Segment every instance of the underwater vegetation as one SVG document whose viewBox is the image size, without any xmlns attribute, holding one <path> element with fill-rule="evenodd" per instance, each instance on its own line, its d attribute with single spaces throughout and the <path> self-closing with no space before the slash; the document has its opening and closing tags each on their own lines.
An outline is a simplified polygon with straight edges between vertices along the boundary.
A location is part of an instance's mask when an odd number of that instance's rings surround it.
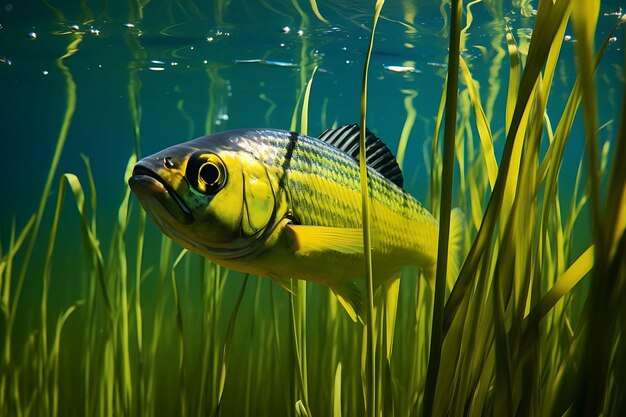
<svg viewBox="0 0 626 417">
<path fill-rule="evenodd" d="M 115 154 L 126 162 L 124 171 L 108 173 L 119 178 L 119 202 L 102 201 L 91 167 L 98 155 L 81 155 L 85 167 L 75 173 L 59 171 L 71 127 L 77 123 L 78 79 L 70 64 L 89 36 L 101 36 L 88 26 L 96 19 L 87 2 L 77 2 L 84 18 L 75 27 L 58 4 L 42 2 L 56 18 L 65 50 L 56 60 L 56 72 L 63 82 L 65 104 L 53 154 L 45 156 L 49 168 L 36 204 L 24 223 L 2 221 L 4 237 L 0 251 L 0 415 L 5 416 L 379 416 L 620 416 L 626 414 L 626 172 L 620 164 L 626 159 L 626 65 L 616 64 L 617 119 L 600 126 L 600 105 L 609 93 L 600 89 L 596 75 L 609 46 L 619 41 L 622 61 L 626 45 L 622 11 L 606 12 L 600 0 L 513 1 L 513 10 L 533 20 L 532 33 L 513 30 L 500 0 L 438 1 L 448 53 L 435 115 L 426 143 L 428 196 L 423 203 L 440 222 L 435 282 L 428 282 L 418 268 L 406 268 L 392 285 L 374 287 L 371 232 L 385 225 L 374 224 L 369 213 L 365 146 L 360 146 L 360 173 L 366 277 L 359 284 L 364 290 L 364 324 L 353 322 L 328 287 L 293 279 L 290 293 L 266 278 L 236 273 L 182 249 L 155 229 L 126 184 L 145 146 L 145 124 L 159 124 L 145 119 L 145 68 L 129 64 L 126 103 L 134 143 L 130 155 Z M 322 107 L 318 115 L 309 106 L 324 67 L 304 35 L 294 63 L 266 58 L 236 62 L 246 72 L 262 65 L 298 68 L 298 87 L 293 96 L 290 126 L 272 126 L 307 134 L 314 115 L 327 129 L 341 124 Z M 368 105 L 376 79 L 367 76 L 371 57 L 376 55 L 377 22 L 389 19 L 384 12 L 392 3 L 404 11 L 403 27 L 409 32 L 418 25 L 413 19 L 422 1 L 379 1 L 358 7 L 358 22 L 367 22 L 369 47 L 353 76 L 361 79 L 360 140 L 364 145 Z M 474 11 L 483 6 L 500 23 L 490 42 L 491 72 L 487 78 L 475 71 L 468 51 Z M 123 38 L 134 60 L 161 69 L 162 61 L 149 61 L 144 45 L 163 42 L 166 48 L 182 40 L 135 36 L 152 2 L 132 0 L 128 3 L 130 33 Z M 209 96 L 204 133 L 209 134 L 227 117 L 222 111 L 229 90 L 219 63 L 202 68 L 210 84 L 201 93 Z M 295 18 L 304 30 L 314 21 L 327 26 L 332 4 L 294 1 L 259 3 L 261 7 Z M 456 206 L 465 213 L 464 258 L 458 277 L 447 274 L 448 232 Z M 232 3 L 219 0 L 209 6 L 191 1 L 163 1 L 162 15 L 202 16 L 209 8 L 215 22 L 222 24 Z M 411 169 L 407 151 L 415 118 L 414 91 L 403 91 L 406 117 L 396 154 L 404 174 Z M 571 148 L 581 149 L 574 176 L 566 177 L 565 156 Z M 564 40 L 572 36 L 574 59 L 562 60 Z M 409 64 L 386 69 L 415 77 L 418 71 Z M 494 117 L 495 98 L 503 92 L 504 117 Z M 562 107 L 552 105 L 555 88 L 566 89 Z M 278 105 L 264 92 L 258 97 L 268 105 L 267 120 Z M 61 306 L 55 296 L 71 287 L 72 300 Z M 612 28 L 600 33 L 597 22 L 607 12 Z M 564 65 L 576 81 L 560 85 Z M 181 101 L 177 107 L 195 129 L 194 121 Z M 507 85 L 501 88 L 500 69 L 508 73 Z M 218 29 L 205 42 L 228 35 Z M 96 216 L 107 210 L 106 228 Z"/>
</svg>

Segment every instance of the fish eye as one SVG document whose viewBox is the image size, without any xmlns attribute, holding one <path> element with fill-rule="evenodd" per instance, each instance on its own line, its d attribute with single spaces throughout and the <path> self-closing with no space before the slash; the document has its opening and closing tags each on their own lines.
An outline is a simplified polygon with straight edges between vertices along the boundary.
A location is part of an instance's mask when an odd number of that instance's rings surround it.
<svg viewBox="0 0 626 417">
<path fill-rule="evenodd" d="M 199 183 L 203 182 L 206 188 L 207 194 L 214 194 L 221 186 L 222 181 L 223 183 L 222 173 L 219 168 L 215 163 L 211 162 L 207 162 L 201 166 L 198 174 L 199 176 Z"/>
<path fill-rule="evenodd" d="M 223 187 L 226 182 L 226 169 L 221 159 L 216 154 L 210 154 L 203 153 L 191 155 L 186 170 L 186 176 L 193 188 L 199 192 L 206 195 L 214 195 Z"/>
</svg>

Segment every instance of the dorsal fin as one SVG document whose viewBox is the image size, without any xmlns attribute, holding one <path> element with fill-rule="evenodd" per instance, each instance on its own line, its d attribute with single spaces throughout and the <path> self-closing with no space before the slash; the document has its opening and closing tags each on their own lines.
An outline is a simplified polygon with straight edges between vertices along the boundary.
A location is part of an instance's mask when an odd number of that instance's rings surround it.
<svg viewBox="0 0 626 417">
<path fill-rule="evenodd" d="M 403 187 L 403 178 L 402 173 L 392 152 L 382 141 L 367 129 L 366 134 L 367 158 L 366 162 L 368 166 L 375 170 L 399 187 Z M 319 139 L 334 146 L 349 155 L 357 161 L 359 160 L 359 151 L 360 129 L 357 124 L 351 124 L 332 129 L 328 129 L 319 136 Z"/>
</svg>

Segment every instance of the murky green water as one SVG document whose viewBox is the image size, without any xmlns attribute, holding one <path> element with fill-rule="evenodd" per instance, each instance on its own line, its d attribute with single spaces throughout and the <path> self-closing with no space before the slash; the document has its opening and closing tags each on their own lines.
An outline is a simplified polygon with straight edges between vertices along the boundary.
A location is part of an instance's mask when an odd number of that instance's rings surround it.
<svg viewBox="0 0 626 417">
<path fill-rule="evenodd" d="M 3 294 L 2 341 L 7 341 L 7 311 L 15 308 L 15 322 L 11 330 L 11 367 L 6 369 L 1 409 L 35 415 L 52 409 L 53 387 L 58 387 L 58 415 L 210 415 L 215 409 L 224 340 L 232 310 L 243 281 L 237 273 L 219 280 L 215 270 L 189 255 L 177 274 L 183 327 L 177 326 L 177 309 L 172 286 L 171 263 L 181 248 L 167 246 L 152 223 L 147 221 L 141 271 L 136 273 L 139 204 L 131 195 L 128 225 L 120 247 L 113 232 L 127 188 L 123 173 L 132 154 L 145 155 L 207 133 L 243 127 L 299 128 L 301 95 L 315 67 L 309 107 L 309 134 L 316 135 L 331 125 L 358 122 L 362 70 L 371 26 L 373 3 L 347 0 L 318 2 L 319 16 L 308 1 L 36 1 L 0 1 L 0 152 L 3 172 L 0 229 L 3 257 L 11 245 L 12 229 L 18 234 L 38 207 L 59 138 L 64 141 L 34 251 L 25 273 L 18 304 L 14 299 L 24 258 L 23 251 L 16 257 L 14 276 L 0 283 Z M 387 1 L 379 22 L 370 73 L 367 125 L 396 152 L 404 132 L 409 135 L 403 165 L 406 189 L 428 205 L 430 148 L 446 75 L 449 7 L 437 1 Z M 289 295 L 262 278 L 249 279 L 236 324 L 224 394 L 223 415 L 278 415 L 295 412 L 297 358 L 292 351 Z M 330 415 L 337 362 L 343 363 L 343 416 L 362 414 L 360 375 L 361 330 L 336 308 L 325 289 L 310 286 L 307 311 L 309 404 L 312 415 Z M 538 2 L 483 2 L 472 5 L 473 21 L 465 33 L 463 54 L 479 87 L 485 110 L 494 126 L 503 126 L 509 75 L 506 32 L 513 33 L 524 56 L 535 20 L 531 12 Z M 60 174 L 75 173 L 87 191 L 88 178 L 83 157 L 89 160 L 97 193 L 97 236 L 104 254 L 104 268 L 126 278 L 127 293 L 120 288 L 124 281 L 107 281 L 112 310 L 108 311 L 88 255 L 71 191 L 66 194 L 52 259 L 47 306 L 49 350 L 58 316 L 74 305 L 60 339 L 58 375 L 47 374 L 34 357 L 40 353 L 42 281 Z M 619 29 L 609 44 L 597 72 L 599 141 L 614 144 L 623 90 L 624 31 Z M 576 77 L 573 33 L 568 26 L 547 110 L 555 128 Z M 584 146 L 583 122 L 578 116 L 571 134 L 558 181 L 566 214 Z M 596 39 L 601 43 L 618 20 L 619 1 L 602 1 Z M 424 369 L 406 370 L 413 361 L 409 348 L 400 351 L 392 368 L 398 370 L 398 385 L 418 380 Z M 411 346 L 421 322 L 412 314 L 397 331 L 397 345 Z M 577 223 L 572 252 L 573 259 L 589 246 L 588 221 L 584 214 Z M 402 303 L 414 302 L 415 280 L 403 288 Z M 498 161 L 504 142 L 504 128 L 493 131 Z M 460 117 L 473 117 L 466 94 L 460 101 Z M 396 410 L 411 410 L 411 406 L 397 401 Z M 474 124 L 467 133 L 479 143 Z M 470 197 L 456 192 L 457 204 Z M 129 355 L 121 353 L 123 344 L 132 346 Z M 421 392 L 418 381 L 406 388 Z M 126 253 L 127 264 L 113 254 Z"/>
</svg>

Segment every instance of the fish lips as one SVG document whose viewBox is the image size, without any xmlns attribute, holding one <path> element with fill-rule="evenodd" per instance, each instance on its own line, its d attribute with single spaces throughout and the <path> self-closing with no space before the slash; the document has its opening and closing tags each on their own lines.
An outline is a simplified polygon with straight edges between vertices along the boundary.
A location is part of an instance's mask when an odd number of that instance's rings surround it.
<svg viewBox="0 0 626 417">
<path fill-rule="evenodd" d="M 187 225 L 193 223 L 195 219 L 191 211 L 177 193 L 153 170 L 139 162 L 135 165 L 132 175 L 128 181 L 131 190 L 136 193 L 143 207 L 150 213 L 150 207 L 155 199 L 177 222 Z"/>
</svg>

